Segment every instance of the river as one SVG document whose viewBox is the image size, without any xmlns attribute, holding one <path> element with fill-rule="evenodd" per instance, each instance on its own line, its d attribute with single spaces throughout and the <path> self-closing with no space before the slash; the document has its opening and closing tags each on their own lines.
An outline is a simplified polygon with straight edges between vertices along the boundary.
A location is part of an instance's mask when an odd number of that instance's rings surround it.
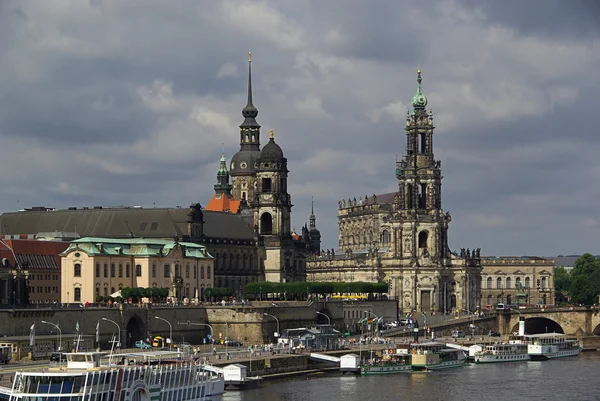
<svg viewBox="0 0 600 401">
<path fill-rule="evenodd" d="M 411 373 L 371 376 L 342 375 L 338 373 L 327 373 L 309 376 L 296 376 L 286 379 L 264 381 L 262 387 L 239 392 L 229 391 L 224 394 L 222 401 L 393 401 L 403 400 L 434 401 L 440 400 L 451 401 L 475 400 L 480 401 L 510 401 L 529 400 L 533 401 L 556 400 L 570 400 L 585 401 L 600 400 L 599 370 L 600 366 L 600 352 L 586 352 L 578 356 L 547 361 L 503 363 L 498 364 L 472 365 L 445 371 L 425 373 Z"/>
</svg>

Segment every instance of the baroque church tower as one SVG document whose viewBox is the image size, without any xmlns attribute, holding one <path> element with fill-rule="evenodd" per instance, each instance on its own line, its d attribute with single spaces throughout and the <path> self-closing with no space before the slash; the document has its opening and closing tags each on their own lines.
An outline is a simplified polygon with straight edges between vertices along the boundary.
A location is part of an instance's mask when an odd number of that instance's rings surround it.
<svg viewBox="0 0 600 401">
<path fill-rule="evenodd" d="M 396 164 L 396 176 L 399 182 L 398 196 L 395 200 L 394 208 L 403 222 L 400 228 L 401 232 L 400 257 L 409 258 L 412 265 L 444 266 L 449 264 L 448 231 L 448 224 L 451 220 L 450 214 L 444 214 L 442 209 L 441 192 L 442 185 L 441 162 L 435 160 L 433 150 L 433 111 L 426 112 L 427 100 L 421 89 L 422 80 L 420 68 L 417 79 L 418 85 L 417 92 L 412 99 L 413 110 L 407 113 L 406 124 L 406 148 L 403 159 Z"/>
<path fill-rule="evenodd" d="M 400 310 L 404 313 L 415 311 L 426 312 L 434 311 L 447 312 L 454 310 L 474 310 L 481 304 L 481 263 L 478 250 L 461 249 L 460 255 L 450 251 L 448 244 L 448 228 L 452 217 L 442 209 L 442 181 L 441 162 L 434 159 L 433 135 L 434 131 L 433 113 L 426 110 L 427 99 L 422 90 L 422 78 L 420 68 L 417 73 L 417 91 L 412 100 L 412 109 L 407 114 L 405 129 L 406 147 L 402 159 L 396 162 L 395 171 L 399 189 L 394 192 L 339 201 L 339 251 L 314 258 L 309 264 L 307 272 L 311 281 L 353 281 L 386 282 L 390 296 L 398 300 Z"/>
<path fill-rule="evenodd" d="M 230 166 L 230 173 L 232 180 L 233 197 L 238 200 L 250 202 L 254 197 L 257 186 L 255 165 L 256 161 L 260 155 L 260 126 L 256 120 L 258 113 L 257 108 L 253 105 L 252 94 L 251 53 L 248 54 L 248 98 L 247 105 L 243 108 L 242 113 L 244 120 L 240 127 L 240 149 L 232 158 Z"/>
</svg>

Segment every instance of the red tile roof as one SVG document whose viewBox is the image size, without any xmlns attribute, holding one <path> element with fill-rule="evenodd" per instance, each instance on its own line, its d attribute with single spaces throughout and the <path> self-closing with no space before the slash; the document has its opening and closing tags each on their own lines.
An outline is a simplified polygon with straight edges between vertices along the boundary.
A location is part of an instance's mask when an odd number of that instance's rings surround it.
<svg viewBox="0 0 600 401">
<path fill-rule="evenodd" d="M 220 195 L 214 194 L 212 198 L 206 206 L 205 210 L 211 211 L 224 212 L 228 212 L 233 214 L 237 214 L 239 210 L 240 205 L 240 201 L 236 200 L 232 197 L 228 197 L 225 195 Z"/>
</svg>

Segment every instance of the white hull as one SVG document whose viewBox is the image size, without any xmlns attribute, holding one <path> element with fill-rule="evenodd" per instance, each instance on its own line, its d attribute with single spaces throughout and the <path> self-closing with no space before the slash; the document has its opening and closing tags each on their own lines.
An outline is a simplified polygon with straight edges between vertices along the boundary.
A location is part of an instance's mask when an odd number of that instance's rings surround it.
<svg viewBox="0 0 600 401">
<path fill-rule="evenodd" d="M 529 354 L 515 354 L 511 355 L 475 355 L 475 363 L 498 363 L 509 362 L 528 361 L 531 359 Z"/>
<path fill-rule="evenodd" d="M 552 359 L 564 357 L 570 357 L 579 355 L 582 349 L 577 348 L 562 350 L 555 346 L 544 346 L 542 350 L 536 349 L 530 350 L 529 356 L 530 354 L 531 359 L 536 360 Z M 539 346 L 530 346 L 534 347 L 541 348 Z"/>
</svg>

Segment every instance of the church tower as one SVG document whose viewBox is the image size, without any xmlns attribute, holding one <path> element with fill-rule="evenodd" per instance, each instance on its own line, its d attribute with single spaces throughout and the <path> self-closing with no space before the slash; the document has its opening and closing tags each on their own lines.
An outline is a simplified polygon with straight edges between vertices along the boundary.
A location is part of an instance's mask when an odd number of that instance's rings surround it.
<svg viewBox="0 0 600 401">
<path fill-rule="evenodd" d="M 233 197 L 238 200 L 245 200 L 249 201 L 253 199 L 257 186 L 256 178 L 255 163 L 260 155 L 260 125 L 255 121 L 259 111 L 253 104 L 252 94 L 251 53 L 248 54 L 248 98 L 247 105 L 243 108 L 242 113 L 244 120 L 240 127 L 240 149 L 232 158 L 230 166 L 230 174 L 232 178 L 232 187 Z"/>
<path fill-rule="evenodd" d="M 254 220 L 264 244 L 266 253 L 265 266 L 265 277 L 266 281 L 280 282 L 285 281 L 295 281 L 295 275 L 292 267 L 293 259 L 293 244 L 291 234 L 291 200 L 287 187 L 287 161 L 280 146 L 275 143 L 273 131 L 270 131 L 270 140 L 263 148 L 255 164 L 257 187 L 251 206 L 254 211 Z"/>
<path fill-rule="evenodd" d="M 427 99 L 422 90 L 422 76 L 419 68 L 417 78 L 418 86 L 416 94 L 412 99 L 413 110 L 407 113 L 406 124 L 406 150 L 402 160 L 396 163 L 396 171 L 399 187 L 398 195 L 394 206 L 402 218 L 403 223 L 401 229 L 401 257 L 410 259 L 410 265 L 422 265 L 445 266 L 449 264 L 450 253 L 448 246 L 448 224 L 451 220 L 449 214 L 444 214 L 442 209 L 441 192 L 442 183 L 441 162 L 434 159 L 433 144 L 433 136 L 434 128 L 432 111 L 426 112 Z"/>
</svg>

